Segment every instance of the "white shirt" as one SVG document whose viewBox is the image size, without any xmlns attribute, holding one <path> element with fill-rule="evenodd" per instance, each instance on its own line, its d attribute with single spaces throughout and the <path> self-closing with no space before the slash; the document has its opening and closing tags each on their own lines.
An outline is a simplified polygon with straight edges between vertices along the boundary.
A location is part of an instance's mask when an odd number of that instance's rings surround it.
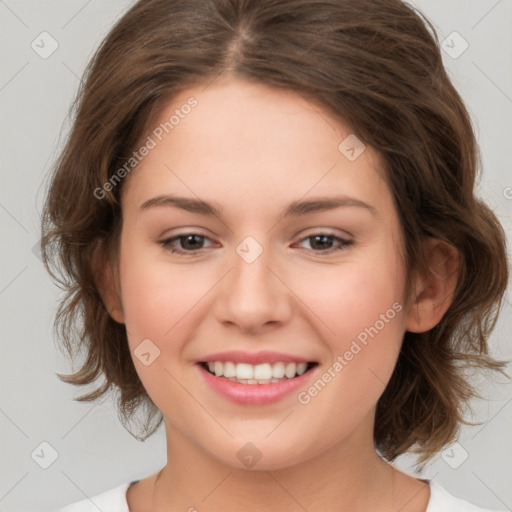
<svg viewBox="0 0 512 512">
<path fill-rule="evenodd" d="M 98 510 L 105 512 L 130 512 L 126 498 L 126 492 L 132 482 L 128 482 L 121 485 L 96 496 L 90 498 L 75 502 L 60 509 L 55 512 L 98 512 Z M 465 500 L 455 497 L 449 493 L 439 484 L 432 480 L 424 480 L 429 483 L 430 489 L 430 497 L 427 508 L 425 512 L 500 512 L 486 508 L 482 508 L 470 503 Z"/>
</svg>

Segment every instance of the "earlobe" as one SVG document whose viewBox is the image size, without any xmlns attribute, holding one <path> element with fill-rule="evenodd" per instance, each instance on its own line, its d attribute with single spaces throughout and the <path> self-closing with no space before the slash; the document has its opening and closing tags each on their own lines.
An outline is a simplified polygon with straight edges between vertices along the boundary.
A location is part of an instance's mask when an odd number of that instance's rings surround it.
<svg viewBox="0 0 512 512">
<path fill-rule="evenodd" d="M 112 319 L 119 323 L 125 323 L 123 310 L 121 301 L 119 288 L 112 262 L 107 256 L 104 244 L 99 244 L 94 251 L 93 260 L 93 271 L 95 283 L 102 299 L 104 305 Z"/>
<path fill-rule="evenodd" d="M 438 239 L 429 238 L 426 242 L 425 250 L 428 256 L 428 270 L 425 274 L 416 276 L 415 291 L 409 301 L 406 319 L 406 330 L 410 332 L 425 332 L 433 328 L 439 323 L 451 304 L 457 283 L 459 264 L 458 250 L 450 244 Z"/>
</svg>

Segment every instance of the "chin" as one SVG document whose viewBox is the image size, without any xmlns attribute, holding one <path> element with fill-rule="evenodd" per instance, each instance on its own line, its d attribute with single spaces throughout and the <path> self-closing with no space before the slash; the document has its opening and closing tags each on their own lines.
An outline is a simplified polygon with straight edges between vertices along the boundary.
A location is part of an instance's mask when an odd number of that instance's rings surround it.
<svg viewBox="0 0 512 512">
<path fill-rule="evenodd" d="M 223 463 L 234 468 L 252 471 L 273 471 L 283 469 L 297 465 L 314 456 L 314 453 L 305 453 L 304 448 L 300 451 L 297 447 L 304 443 L 299 440 L 295 440 L 287 436 L 287 443 L 280 437 L 272 440 L 263 438 L 249 440 L 233 439 L 225 449 L 221 452 L 211 454 Z M 226 458 L 226 454 L 234 453 L 234 457 L 230 457 Z M 220 447 L 217 443 L 216 448 Z"/>
</svg>

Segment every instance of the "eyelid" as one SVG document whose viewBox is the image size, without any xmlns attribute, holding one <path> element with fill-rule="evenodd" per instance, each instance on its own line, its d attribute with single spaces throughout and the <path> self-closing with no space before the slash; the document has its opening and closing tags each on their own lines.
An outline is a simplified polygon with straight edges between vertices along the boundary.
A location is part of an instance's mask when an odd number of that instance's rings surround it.
<svg viewBox="0 0 512 512">
<path fill-rule="evenodd" d="M 301 236 L 301 240 L 305 237 L 321 234 L 326 235 L 339 237 L 345 239 L 350 239 L 354 238 L 354 235 L 348 231 L 332 228 L 312 227 L 314 228 L 308 228 L 299 232 L 294 238 Z"/>
</svg>

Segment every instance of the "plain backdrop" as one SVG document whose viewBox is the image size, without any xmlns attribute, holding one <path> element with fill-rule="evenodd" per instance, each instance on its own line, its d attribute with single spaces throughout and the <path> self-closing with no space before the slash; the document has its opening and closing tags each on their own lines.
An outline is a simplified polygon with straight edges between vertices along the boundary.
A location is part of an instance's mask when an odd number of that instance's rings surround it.
<svg viewBox="0 0 512 512">
<path fill-rule="evenodd" d="M 0 52 L 1 156 L 0 217 L 1 234 L 0 297 L 1 330 L 0 387 L 0 510 L 5 511 L 50 510 L 104 491 L 132 479 L 141 478 L 159 470 L 166 462 L 164 428 L 145 442 L 136 441 L 119 423 L 113 397 L 95 405 L 73 402 L 80 390 L 59 381 L 55 372 L 68 373 L 71 368 L 55 346 L 52 325 L 59 292 L 46 273 L 38 256 L 39 219 L 43 197 L 43 182 L 69 128 L 66 117 L 86 63 L 111 26 L 133 4 L 125 0 L 87 0 L 47 1 L 0 0 Z M 468 105 L 482 150 L 484 172 L 478 192 L 490 205 L 511 234 L 512 188 L 512 0 L 418 0 L 413 3 L 434 22 L 441 40 L 446 40 L 443 57 L 453 81 Z M 510 384 L 492 385 L 483 381 L 479 387 L 489 398 L 474 403 L 474 420 L 483 422 L 479 427 L 464 427 L 456 445 L 449 447 L 422 473 L 421 478 L 433 478 L 452 493 L 482 506 L 512 510 L 512 388 Z M 512 360 L 512 309 L 509 295 L 491 342 L 493 355 Z M 46 37 L 45 52 L 57 44 L 55 51 L 44 59 L 34 42 Z M 412 473 L 413 456 L 400 457 L 397 466 Z"/>
</svg>

